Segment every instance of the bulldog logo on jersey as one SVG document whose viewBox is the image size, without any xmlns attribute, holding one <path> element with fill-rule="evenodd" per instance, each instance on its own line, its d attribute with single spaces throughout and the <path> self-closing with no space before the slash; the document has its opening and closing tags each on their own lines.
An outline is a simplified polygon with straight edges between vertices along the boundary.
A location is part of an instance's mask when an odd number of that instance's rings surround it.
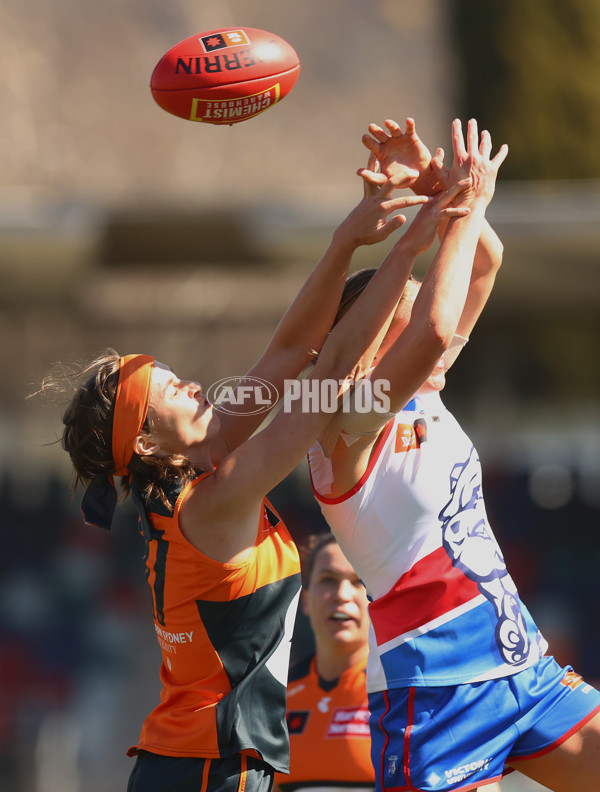
<svg viewBox="0 0 600 792">
<path fill-rule="evenodd" d="M 250 41 L 244 30 L 237 30 L 233 31 L 228 31 L 220 33 L 216 33 L 200 38 L 202 45 L 207 53 L 217 50 L 238 45 L 250 45 Z"/>
</svg>

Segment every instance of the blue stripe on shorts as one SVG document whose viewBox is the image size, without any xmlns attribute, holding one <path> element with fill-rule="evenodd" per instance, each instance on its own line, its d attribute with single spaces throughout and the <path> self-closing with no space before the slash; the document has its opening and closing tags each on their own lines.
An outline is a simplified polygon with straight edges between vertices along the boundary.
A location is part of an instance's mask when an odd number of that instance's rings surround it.
<svg viewBox="0 0 600 792">
<path fill-rule="evenodd" d="M 532 667 L 509 677 L 454 686 L 398 688 L 369 694 L 372 757 L 376 775 L 377 790 L 436 792 L 476 787 L 478 783 L 501 778 L 508 764 L 546 752 L 557 746 L 600 710 L 600 692 L 583 681 L 569 666 L 561 668 L 552 657 L 545 657 Z"/>
</svg>

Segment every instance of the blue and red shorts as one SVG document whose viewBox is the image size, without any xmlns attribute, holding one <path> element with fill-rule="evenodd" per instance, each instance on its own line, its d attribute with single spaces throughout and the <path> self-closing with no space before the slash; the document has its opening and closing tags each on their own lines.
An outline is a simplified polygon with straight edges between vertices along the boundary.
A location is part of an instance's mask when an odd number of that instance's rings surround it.
<svg viewBox="0 0 600 792">
<path fill-rule="evenodd" d="M 512 676 L 480 682 L 441 687 L 415 687 L 395 689 L 369 694 L 372 753 L 378 791 L 403 792 L 418 790 L 433 792 L 444 790 L 467 790 L 501 778 L 507 764 L 538 756 L 551 750 L 580 728 L 600 710 L 600 692 L 586 682 L 568 666 L 562 669 L 552 657 L 545 657 L 533 666 Z"/>
</svg>

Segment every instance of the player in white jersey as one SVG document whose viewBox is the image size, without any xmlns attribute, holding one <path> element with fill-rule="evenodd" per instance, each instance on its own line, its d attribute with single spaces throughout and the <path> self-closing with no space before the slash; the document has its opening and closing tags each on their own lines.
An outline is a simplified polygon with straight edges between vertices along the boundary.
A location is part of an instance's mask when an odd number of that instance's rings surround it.
<svg viewBox="0 0 600 792">
<path fill-rule="evenodd" d="M 431 282 L 410 283 L 389 323 L 387 333 L 374 340 L 368 387 L 361 383 L 354 411 L 340 411 L 309 455 L 312 484 L 325 516 L 342 549 L 367 587 L 372 627 L 367 677 L 377 789 L 418 790 L 469 789 L 490 784 L 514 767 L 558 792 L 597 788 L 600 783 L 600 694 L 570 669 L 545 656 L 547 645 L 515 589 L 489 524 L 483 501 L 479 460 L 473 445 L 439 398 L 447 371 L 468 337 L 487 300 L 502 258 L 502 245 L 483 217 L 495 186 L 486 164 L 491 145 L 486 132 L 478 141 L 477 125 L 469 121 L 466 148 L 459 122 L 453 125 L 454 164 L 446 172 L 441 149 L 433 159 L 418 137 L 410 118 L 405 133 L 391 120 L 384 129 L 372 124 L 364 142 L 379 160 L 384 177 L 399 175 L 406 166 L 416 168 L 420 175 L 411 188 L 427 194 L 469 173 L 474 186 L 456 202 L 471 209 L 470 217 L 450 221 L 455 227 L 480 217 L 478 249 L 464 244 L 448 283 L 436 285 L 440 298 L 428 315 L 432 330 L 429 339 L 418 332 Z M 342 316 L 369 278 L 365 271 L 350 278 L 340 312 Z M 387 386 L 388 405 L 372 395 L 385 392 Z"/>
</svg>

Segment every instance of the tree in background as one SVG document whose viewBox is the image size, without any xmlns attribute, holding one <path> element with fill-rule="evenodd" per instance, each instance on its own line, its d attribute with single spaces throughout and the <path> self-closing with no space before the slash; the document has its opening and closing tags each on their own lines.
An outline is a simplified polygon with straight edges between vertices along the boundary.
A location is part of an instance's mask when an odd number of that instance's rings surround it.
<svg viewBox="0 0 600 792">
<path fill-rule="evenodd" d="M 503 178 L 536 179 L 572 178 L 600 178 L 600 0 L 453 0 L 453 19 L 457 52 L 461 66 L 462 117 L 474 116 L 492 132 L 494 141 L 509 143 L 510 153 L 503 168 Z"/>
</svg>

